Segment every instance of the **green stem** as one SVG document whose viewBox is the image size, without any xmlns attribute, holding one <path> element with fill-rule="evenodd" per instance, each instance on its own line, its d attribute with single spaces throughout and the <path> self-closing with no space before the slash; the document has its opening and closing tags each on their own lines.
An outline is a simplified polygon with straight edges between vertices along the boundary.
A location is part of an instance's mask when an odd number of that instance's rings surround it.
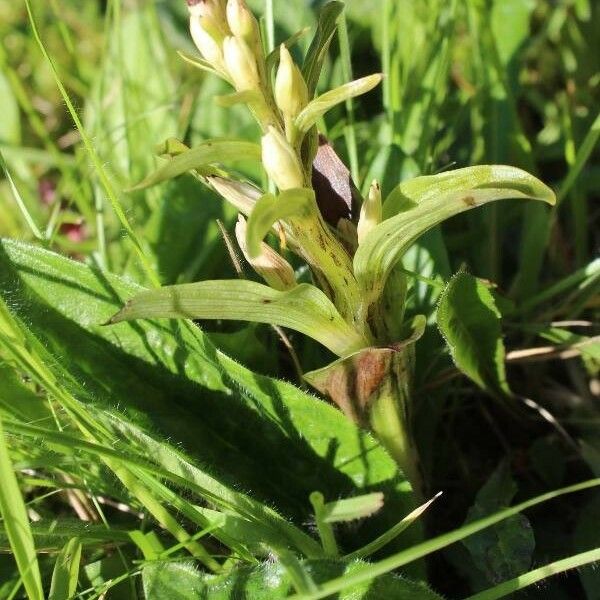
<svg viewBox="0 0 600 600">
<path fill-rule="evenodd" d="M 418 455 L 412 436 L 406 413 L 403 409 L 409 399 L 400 395 L 389 394 L 379 397 L 371 408 L 370 413 L 371 428 L 376 436 L 399 466 L 411 484 L 412 489 L 418 503 L 422 498 L 422 478 L 420 473 Z"/>
<path fill-rule="evenodd" d="M 310 496 L 310 501 L 313 506 L 317 526 L 319 534 L 325 554 L 329 556 L 338 556 L 339 553 L 332 526 L 325 520 L 325 503 L 323 494 L 319 492 L 313 492 Z"/>
</svg>

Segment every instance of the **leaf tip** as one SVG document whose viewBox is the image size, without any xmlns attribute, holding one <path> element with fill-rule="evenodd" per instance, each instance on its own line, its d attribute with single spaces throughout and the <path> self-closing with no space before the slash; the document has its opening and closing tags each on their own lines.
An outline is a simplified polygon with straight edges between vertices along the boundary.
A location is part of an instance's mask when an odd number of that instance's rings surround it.
<svg viewBox="0 0 600 600">
<path fill-rule="evenodd" d="M 105 322 L 100 324 L 101 327 L 105 327 L 116 324 L 125 320 L 126 320 L 125 313 L 130 304 L 129 300 L 119 311 L 112 316 Z"/>
</svg>

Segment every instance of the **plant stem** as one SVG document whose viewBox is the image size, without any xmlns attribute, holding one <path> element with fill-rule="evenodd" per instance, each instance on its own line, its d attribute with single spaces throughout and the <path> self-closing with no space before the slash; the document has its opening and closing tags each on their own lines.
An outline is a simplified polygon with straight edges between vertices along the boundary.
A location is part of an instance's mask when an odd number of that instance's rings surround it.
<svg viewBox="0 0 600 600">
<path fill-rule="evenodd" d="M 418 454 L 410 430 L 410 425 L 407 421 L 404 405 L 410 400 L 402 395 L 382 395 L 373 405 L 370 412 L 371 428 L 379 440 L 398 464 L 410 483 L 417 502 L 421 501 L 423 497 L 423 485 L 419 467 Z"/>
</svg>

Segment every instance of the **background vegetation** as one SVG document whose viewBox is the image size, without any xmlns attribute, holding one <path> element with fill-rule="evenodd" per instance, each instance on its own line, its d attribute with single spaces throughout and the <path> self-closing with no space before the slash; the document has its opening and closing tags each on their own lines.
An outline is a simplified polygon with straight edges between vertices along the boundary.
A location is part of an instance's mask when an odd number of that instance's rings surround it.
<svg viewBox="0 0 600 600">
<path fill-rule="evenodd" d="M 384 490 L 384 509 L 374 517 L 335 525 L 335 536 L 346 553 L 357 549 L 397 523 L 412 507 L 391 462 L 372 440 L 327 406 L 279 379 L 300 385 L 294 363 L 276 332 L 265 326 L 224 323 L 181 324 L 100 326 L 152 273 L 164 284 L 237 276 L 218 225 L 231 232 L 236 214 L 190 174 L 145 191 L 126 192 L 158 165 L 161 143 L 173 136 L 192 145 L 214 136 L 257 140 L 258 130 L 242 108 L 223 109 L 212 101 L 228 87 L 181 59 L 196 52 L 188 36 L 186 3 L 136 0 L 30 2 L 41 39 L 37 40 L 24 2 L 0 0 L 0 147 L 5 178 L 0 183 L 0 235 L 77 259 L 81 267 L 9 240 L 0 246 L 0 395 L 3 526 L 0 532 L 0 598 L 17 598 L 40 588 L 25 533 L 20 553 L 9 545 L 11 521 L 24 524 L 19 498 L 24 498 L 44 589 L 64 599 L 77 589 L 78 597 L 180 597 L 200 597 L 204 583 L 198 572 L 237 557 L 248 566 L 275 554 L 279 561 L 262 563 L 260 577 L 290 578 L 297 591 L 312 591 L 305 574 L 322 583 L 348 572 L 337 563 L 301 566 L 293 555 L 272 550 L 291 544 L 309 558 L 315 541 L 302 532 L 322 533 L 308 495 L 317 489 L 329 500 Z M 496 284 L 495 297 L 503 316 L 508 378 L 516 402 L 501 404 L 458 375 L 433 323 L 417 346 L 416 429 L 429 497 L 444 491 L 419 523 L 373 557 L 382 561 L 423 536 L 427 539 L 540 493 L 600 476 L 598 293 L 600 286 L 598 199 L 600 192 L 600 5 L 592 0 L 347 0 L 345 17 L 320 82 L 323 90 L 377 70 L 386 73 L 383 88 L 329 114 L 321 126 L 364 191 L 376 176 L 387 193 L 404 178 L 475 164 L 502 163 L 523 167 L 557 191 L 556 207 L 508 201 L 460 216 L 422 238 L 409 253 L 403 266 L 419 275 L 410 282 L 409 313 L 433 316 L 443 283 L 462 267 Z M 426 565 L 430 587 L 449 597 L 465 597 L 541 565 L 600 546 L 600 494 L 592 489 L 549 502 L 430 556 Z M 258 0 L 252 4 L 277 42 L 314 23 L 318 5 L 302 0 L 270 4 Z M 522 592 L 538 598 L 600 598 L 600 573 L 589 566 Z M 321 347 L 297 334 L 289 336 L 305 370 L 322 366 L 328 358 Z M 248 598 L 261 598 L 256 572 L 247 570 L 220 587 L 247 589 Z M 368 597 L 398 597 L 408 589 L 369 585 Z M 245 176 L 261 184 L 263 174 L 252 164 L 239 166 Z M 403 573 L 415 580 L 423 577 L 425 565 L 413 562 Z M 71 107 L 80 118 L 92 152 L 72 120 Z M 308 32 L 293 52 L 301 57 L 312 37 Z M 423 586 L 410 592 L 433 598 Z M 382 578 L 377 585 L 401 585 Z"/>
</svg>

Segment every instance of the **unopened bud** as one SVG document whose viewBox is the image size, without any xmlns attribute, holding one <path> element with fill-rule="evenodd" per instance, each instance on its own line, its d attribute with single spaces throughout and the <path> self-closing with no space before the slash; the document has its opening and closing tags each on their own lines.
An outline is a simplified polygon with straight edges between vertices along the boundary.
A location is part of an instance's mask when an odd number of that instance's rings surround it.
<svg viewBox="0 0 600 600">
<path fill-rule="evenodd" d="M 239 211 L 245 215 L 249 215 L 257 201 L 261 197 L 263 193 L 260 189 L 248 183 L 224 178 L 217 176 L 208 176 L 208 180 L 212 186 L 219 194 Z"/>
<path fill-rule="evenodd" d="M 281 44 L 280 49 L 280 61 L 276 76 L 275 85 L 275 97 L 277 105 L 284 115 L 293 118 L 305 107 L 308 101 L 308 92 L 306 83 L 297 65 L 294 63 L 290 53 L 285 44 Z"/>
<path fill-rule="evenodd" d="M 302 188 L 304 184 L 304 180 L 300 163 L 296 154 L 284 136 L 275 127 L 269 126 L 267 134 L 262 137 L 262 162 L 267 173 L 277 186 L 281 190 L 297 188 Z"/>
<path fill-rule="evenodd" d="M 225 0 L 188 0 L 187 2 L 190 15 L 200 17 L 206 17 L 211 19 L 218 23 L 226 23 L 225 12 Z"/>
<path fill-rule="evenodd" d="M 382 210 L 381 189 L 378 182 L 374 179 L 367 196 L 362 205 L 357 229 L 359 245 L 362 242 L 370 231 L 382 221 Z"/>
<path fill-rule="evenodd" d="M 243 38 L 252 45 L 259 39 L 259 28 L 257 20 L 248 8 L 244 0 L 227 0 L 226 14 L 228 25 L 234 35 Z"/>
<path fill-rule="evenodd" d="M 191 14 L 190 19 L 190 32 L 194 43 L 205 60 L 218 70 L 224 70 L 223 54 L 219 44 L 203 26 L 202 21 L 203 17 Z"/>
<path fill-rule="evenodd" d="M 259 79 L 256 58 L 248 45 L 243 38 L 233 36 L 225 38 L 223 49 L 225 64 L 228 72 L 236 87 L 237 91 L 253 90 L 259 88 Z"/>
<path fill-rule="evenodd" d="M 247 261 L 260 276 L 267 282 L 270 287 L 281 291 L 293 288 L 297 284 L 294 271 L 291 264 L 266 243 L 262 242 L 260 246 L 260 254 L 254 258 L 250 257 L 247 247 L 246 236 L 246 220 L 240 215 L 235 230 L 236 236 L 239 246 Z"/>
</svg>

